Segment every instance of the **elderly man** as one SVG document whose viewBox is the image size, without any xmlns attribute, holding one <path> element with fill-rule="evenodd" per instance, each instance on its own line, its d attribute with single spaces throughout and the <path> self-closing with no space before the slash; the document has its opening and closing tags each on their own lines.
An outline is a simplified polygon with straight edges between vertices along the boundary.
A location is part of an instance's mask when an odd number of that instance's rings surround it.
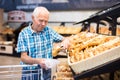
<svg viewBox="0 0 120 80">
<path fill-rule="evenodd" d="M 67 48 L 69 44 L 69 40 L 66 39 L 60 35 L 56 32 L 54 31 L 49 27 L 47 25 L 49 18 L 49 14 L 50 14 L 48 10 L 44 7 L 36 7 L 33 12 L 32 15 L 32 20 L 33 24 L 28 26 L 22 30 L 19 34 L 17 46 L 17 52 L 21 54 L 21 64 L 38 64 L 40 69 L 41 67 L 43 70 L 43 80 L 51 80 L 51 69 L 47 69 L 46 71 L 45 59 L 52 59 L 52 53 L 53 43 L 56 42 L 61 42 L 61 46 L 62 44 L 63 48 Z M 34 80 L 38 80 L 36 76 L 34 75 L 33 74 Z M 28 69 L 26 68 L 24 69 L 22 70 L 24 70 Z M 25 78 L 22 80 L 26 80 Z M 28 80 L 32 80 L 30 79 L 28 78 Z"/>
</svg>

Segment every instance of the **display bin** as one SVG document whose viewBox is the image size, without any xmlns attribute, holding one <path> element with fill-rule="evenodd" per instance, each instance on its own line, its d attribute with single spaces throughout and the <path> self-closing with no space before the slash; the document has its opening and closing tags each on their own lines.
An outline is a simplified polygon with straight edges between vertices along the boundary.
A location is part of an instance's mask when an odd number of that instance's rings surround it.
<svg viewBox="0 0 120 80">
<path fill-rule="evenodd" d="M 79 74 L 85 71 L 89 70 L 98 66 L 103 65 L 106 63 L 115 59 L 119 59 L 120 57 L 120 46 L 113 48 L 109 50 L 103 52 L 93 57 L 87 58 L 87 59 L 72 63 L 70 62 L 70 58 L 68 55 L 68 63 L 71 68 L 74 72 L 75 74 Z"/>
</svg>

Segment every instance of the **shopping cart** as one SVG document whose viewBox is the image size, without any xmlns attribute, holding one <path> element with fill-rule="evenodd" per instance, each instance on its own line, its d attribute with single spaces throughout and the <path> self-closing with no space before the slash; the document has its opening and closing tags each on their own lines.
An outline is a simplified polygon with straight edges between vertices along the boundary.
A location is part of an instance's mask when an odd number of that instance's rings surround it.
<svg viewBox="0 0 120 80">
<path fill-rule="evenodd" d="M 38 65 L 34 64 L 36 65 L 10 65 L 0 66 L 0 80 L 20 80 L 24 78 L 26 80 L 37 80 L 35 79 L 39 80 L 43 80 L 42 75 L 42 69 L 38 68 L 34 68 L 34 67 L 38 67 Z M 23 70 L 23 68 L 28 68 L 30 69 Z M 34 76 L 36 77 L 33 77 Z"/>
</svg>

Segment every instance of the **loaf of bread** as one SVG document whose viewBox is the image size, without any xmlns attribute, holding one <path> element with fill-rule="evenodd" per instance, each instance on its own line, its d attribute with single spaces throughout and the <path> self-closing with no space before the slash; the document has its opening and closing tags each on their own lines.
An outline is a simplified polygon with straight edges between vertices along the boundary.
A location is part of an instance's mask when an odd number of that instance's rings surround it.
<svg viewBox="0 0 120 80">
<path fill-rule="evenodd" d="M 68 54 L 69 54 L 68 56 L 70 57 L 70 61 L 71 63 L 81 61 L 79 60 L 84 60 L 88 58 L 90 58 L 96 56 L 96 55 L 101 53 L 107 50 L 110 50 L 112 48 L 116 48 L 114 47 L 120 46 L 120 38 L 116 36 L 110 36 L 97 34 L 93 33 L 83 32 L 81 33 L 76 35 L 70 38 L 72 38 L 71 40 L 71 44 L 69 48 L 68 49 Z"/>
</svg>

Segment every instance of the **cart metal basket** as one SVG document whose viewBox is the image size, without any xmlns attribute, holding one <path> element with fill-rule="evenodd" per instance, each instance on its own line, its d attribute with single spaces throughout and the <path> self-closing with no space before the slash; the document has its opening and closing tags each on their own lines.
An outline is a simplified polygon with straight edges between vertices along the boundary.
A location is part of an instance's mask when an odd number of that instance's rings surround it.
<svg viewBox="0 0 120 80">
<path fill-rule="evenodd" d="M 42 75 L 42 69 L 38 68 L 39 69 L 31 69 L 34 67 L 39 66 L 35 64 L 36 65 L 10 65 L 0 66 L 0 80 L 20 80 L 24 78 L 25 78 L 25 80 L 36 80 L 37 79 L 38 80 L 43 80 Z M 27 67 L 31 68 L 28 70 L 23 70 L 23 68 L 29 68 Z M 38 75 L 34 77 L 37 78 L 35 79 L 34 79 L 33 75 Z"/>
</svg>

